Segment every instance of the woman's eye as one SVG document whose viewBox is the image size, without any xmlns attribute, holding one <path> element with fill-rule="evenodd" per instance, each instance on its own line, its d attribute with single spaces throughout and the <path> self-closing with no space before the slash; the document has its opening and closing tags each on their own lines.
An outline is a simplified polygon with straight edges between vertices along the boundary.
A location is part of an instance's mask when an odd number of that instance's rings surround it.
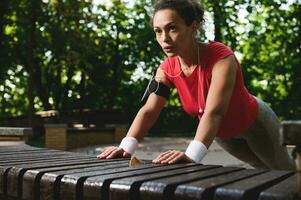
<svg viewBox="0 0 301 200">
<path fill-rule="evenodd" d="M 157 34 L 161 33 L 161 30 L 156 29 L 153 31 Z"/>
<path fill-rule="evenodd" d="M 170 27 L 170 31 L 175 31 L 176 29 L 176 27 L 172 26 Z"/>
</svg>

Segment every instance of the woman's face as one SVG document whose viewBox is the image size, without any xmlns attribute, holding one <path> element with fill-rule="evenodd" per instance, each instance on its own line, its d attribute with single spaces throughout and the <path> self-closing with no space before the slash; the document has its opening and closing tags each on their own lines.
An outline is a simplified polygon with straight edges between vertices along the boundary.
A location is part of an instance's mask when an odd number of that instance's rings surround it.
<svg viewBox="0 0 301 200">
<path fill-rule="evenodd" d="M 192 41 L 194 40 L 195 33 L 196 31 L 194 27 L 195 24 L 193 22 L 191 26 L 187 26 L 184 20 L 179 16 L 175 10 L 171 9 L 164 9 L 156 12 L 153 18 L 153 28 L 156 35 L 156 39 L 164 51 L 169 57 L 174 56 L 180 56 L 188 52 L 190 52 L 191 48 Z"/>
</svg>

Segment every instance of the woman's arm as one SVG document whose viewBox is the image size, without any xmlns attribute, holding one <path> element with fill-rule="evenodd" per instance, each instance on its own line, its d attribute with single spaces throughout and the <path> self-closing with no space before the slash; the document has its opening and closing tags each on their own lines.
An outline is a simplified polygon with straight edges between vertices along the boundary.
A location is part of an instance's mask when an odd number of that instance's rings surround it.
<svg viewBox="0 0 301 200">
<path fill-rule="evenodd" d="M 234 56 L 232 55 L 218 62 L 217 62 L 213 68 L 212 74 L 212 78 L 206 102 L 206 106 L 202 117 L 200 121 L 197 129 L 196 134 L 194 139 L 200 141 L 205 144 L 207 148 L 211 145 L 218 131 L 224 116 L 226 114 L 235 84 L 237 71 L 237 63 Z"/>
<path fill-rule="evenodd" d="M 128 139 L 128 142 L 122 143 L 122 146 L 131 143 L 133 144 L 138 143 L 134 140 L 141 140 L 144 136 L 149 130 L 157 119 L 160 113 L 166 102 L 165 98 L 154 93 L 151 93 L 148 98 L 144 106 L 140 108 L 135 118 L 130 127 L 126 136 L 126 139 Z M 116 147 L 109 147 L 103 152 L 96 157 L 103 159 L 121 157 L 128 157 L 130 156 L 129 152 L 125 152 L 126 148 Z M 170 88 L 170 83 L 166 78 L 164 72 L 158 67 L 155 77 L 156 81 L 163 83 Z"/>
<path fill-rule="evenodd" d="M 194 158 L 201 155 L 204 156 L 201 152 L 190 152 L 193 151 L 199 151 L 203 149 L 207 150 L 213 141 L 218 131 L 224 116 L 227 111 L 228 107 L 232 94 L 236 79 L 237 68 L 237 64 L 234 56 L 232 55 L 216 63 L 213 68 L 212 75 L 211 83 L 206 101 L 206 105 L 203 116 L 199 122 L 198 126 L 194 140 L 194 144 L 189 146 L 193 148 L 188 147 L 190 153 L 185 153 L 177 151 L 168 151 L 161 154 L 155 159 L 152 161 L 155 163 L 169 163 L 169 164 L 183 161 L 186 162 L 190 162 L 202 159 Z M 190 154 L 194 156 L 186 155 Z"/>
<path fill-rule="evenodd" d="M 128 131 L 127 136 L 128 137 L 133 137 L 137 139 L 137 140 L 141 140 L 144 136 L 149 130 L 152 126 L 158 117 L 161 111 L 165 104 L 166 100 L 165 98 L 157 95 L 153 93 L 151 93 L 148 98 L 147 102 L 146 103 L 138 112 L 133 122 Z"/>
<path fill-rule="evenodd" d="M 161 111 L 164 106 L 166 102 L 166 100 L 164 97 L 156 95 L 155 93 L 151 93 L 148 98 L 145 105 L 140 109 L 135 118 L 128 132 L 127 137 L 133 137 L 137 139 L 137 140 L 141 140 L 146 133 L 147 133 L 159 116 Z M 158 68 L 156 73 L 155 80 L 162 83 L 169 87 L 171 86 L 170 82 L 167 79 L 164 73 L 161 68 Z"/>
</svg>

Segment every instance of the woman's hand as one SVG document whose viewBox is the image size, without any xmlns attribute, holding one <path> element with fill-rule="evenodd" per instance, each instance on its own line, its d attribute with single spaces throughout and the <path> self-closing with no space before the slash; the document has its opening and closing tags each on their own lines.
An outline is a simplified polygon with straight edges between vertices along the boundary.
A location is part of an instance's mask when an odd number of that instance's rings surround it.
<svg viewBox="0 0 301 200">
<path fill-rule="evenodd" d="M 105 149 L 102 153 L 97 156 L 98 159 L 108 159 L 119 158 L 126 157 L 124 158 L 131 157 L 131 153 L 130 155 L 129 153 L 124 151 L 123 149 L 119 147 L 112 146 L 110 147 L 105 148 Z"/>
<path fill-rule="evenodd" d="M 174 150 L 170 150 L 165 152 L 164 152 L 160 154 L 157 158 L 156 158 L 151 162 L 158 164 L 167 164 L 184 163 L 189 163 L 194 162 L 191 159 L 186 156 L 184 152 Z"/>
</svg>

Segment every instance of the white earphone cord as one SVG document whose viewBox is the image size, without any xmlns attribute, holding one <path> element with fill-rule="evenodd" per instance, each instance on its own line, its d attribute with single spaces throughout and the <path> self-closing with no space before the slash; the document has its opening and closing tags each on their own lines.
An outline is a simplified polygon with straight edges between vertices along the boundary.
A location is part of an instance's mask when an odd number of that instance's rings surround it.
<svg viewBox="0 0 301 200">
<path fill-rule="evenodd" d="M 198 56 L 198 69 L 199 67 L 198 71 L 199 71 L 198 75 L 198 79 L 197 96 L 198 106 L 199 110 L 197 111 L 200 113 L 204 111 L 201 109 L 200 96 L 199 98 L 200 90 L 200 77 L 201 71 L 200 60 L 199 49 L 199 45 L 197 42 L 197 47 L 198 53 L 197 58 Z M 174 75 L 172 75 L 168 73 L 164 70 L 162 69 L 167 76 L 171 78 L 176 78 L 180 76 L 183 71 L 181 67 L 181 71 L 178 74 Z M 148 85 L 147 90 L 150 94 L 151 93 L 149 89 L 151 81 L 157 79 L 155 78 L 159 78 L 159 79 L 161 78 L 154 75 Z M 158 80 L 156 90 L 153 92 L 155 93 L 157 92 L 159 88 L 159 84 L 160 84 Z"/>
</svg>

